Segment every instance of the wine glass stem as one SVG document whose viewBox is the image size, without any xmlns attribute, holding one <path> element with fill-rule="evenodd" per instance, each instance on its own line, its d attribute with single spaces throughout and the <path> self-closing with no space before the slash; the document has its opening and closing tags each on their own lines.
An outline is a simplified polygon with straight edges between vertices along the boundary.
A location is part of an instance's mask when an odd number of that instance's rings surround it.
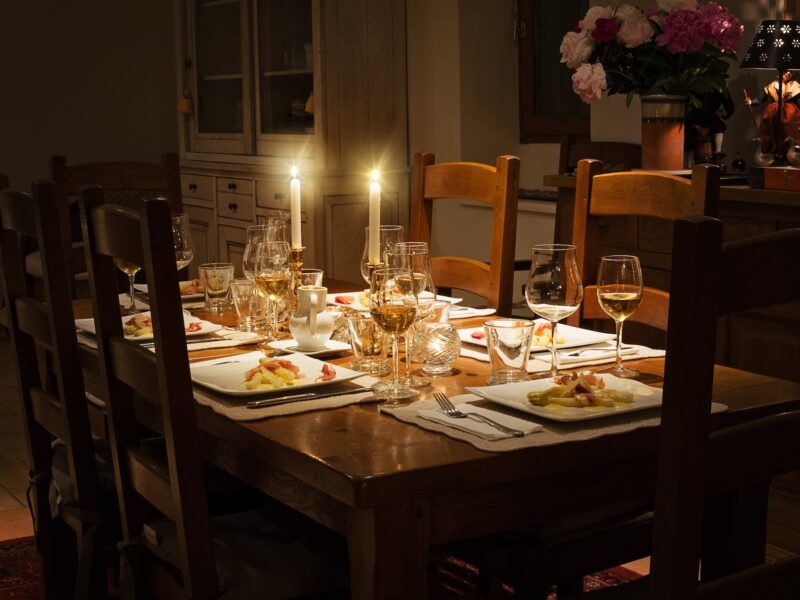
<svg viewBox="0 0 800 600">
<path fill-rule="evenodd" d="M 278 327 L 277 328 L 278 318 L 278 299 L 274 298 L 271 302 L 271 331 L 273 338 L 277 339 Z"/>
<path fill-rule="evenodd" d="M 405 374 L 409 381 L 411 380 L 412 364 L 411 354 L 412 342 L 412 332 L 413 326 L 407 330 L 405 336 L 405 353 L 406 369 Z"/>
<path fill-rule="evenodd" d="M 558 373 L 557 359 L 556 338 L 557 322 L 551 322 L 552 324 L 551 335 L 552 333 L 551 346 L 551 376 L 556 377 Z"/>
<path fill-rule="evenodd" d="M 129 279 L 129 301 L 130 299 L 129 308 L 129 312 L 135 312 L 135 290 L 134 286 L 135 278 L 135 273 L 128 275 Z"/>
<path fill-rule="evenodd" d="M 400 384 L 400 379 L 399 370 L 400 366 L 399 361 L 399 350 L 398 337 L 395 333 L 391 336 L 392 342 L 392 347 L 393 385 L 396 389 Z"/>
<path fill-rule="evenodd" d="M 621 341 L 622 335 L 623 321 L 615 321 L 616 329 L 616 356 L 614 369 L 619 370 L 623 370 L 623 362 L 621 356 Z"/>
</svg>

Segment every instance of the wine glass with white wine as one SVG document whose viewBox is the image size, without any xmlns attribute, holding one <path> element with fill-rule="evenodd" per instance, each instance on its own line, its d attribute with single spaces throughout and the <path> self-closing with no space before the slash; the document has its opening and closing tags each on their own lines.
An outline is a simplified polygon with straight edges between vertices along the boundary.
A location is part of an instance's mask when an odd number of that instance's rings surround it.
<svg viewBox="0 0 800 600">
<path fill-rule="evenodd" d="M 114 258 L 114 263 L 118 269 L 119 269 L 128 276 L 129 282 L 129 306 L 121 311 L 124 316 L 134 315 L 139 312 L 135 306 L 135 276 L 141 269 L 141 267 L 118 258 Z"/>
<path fill-rule="evenodd" d="M 641 301 L 643 292 L 643 279 L 639 260 L 636 256 L 624 255 L 609 255 L 601 258 L 597 280 L 597 292 L 599 304 L 604 312 L 616 322 L 616 360 L 613 366 L 600 372 L 614 375 L 621 378 L 634 378 L 638 376 L 639 372 L 624 366 L 621 356 L 622 330 L 624 321 L 630 317 L 638 307 Z"/>
<path fill-rule="evenodd" d="M 261 291 L 270 301 L 270 323 L 272 330 L 272 337 L 276 338 L 276 329 L 278 321 L 278 302 L 290 293 L 292 274 L 289 266 L 290 250 L 288 242 L 273 241 L 259 242 L 256 252 L 255 277 L 255 283 Z"/>
<path fill-rule="evenodd" d="M 557 323 L 577 311 L 583 298 L 583 288 L 576 260 L 576 249 L 574 245 L 555 244 L 535 245 L 532 250 L 532 264 L 526 288 L 526 302 L 534 313 L 550 322 L 551 326 L 551 370 L 549 376 L 555 377 L 558 373 L 557 360 Z"/>
</svg>

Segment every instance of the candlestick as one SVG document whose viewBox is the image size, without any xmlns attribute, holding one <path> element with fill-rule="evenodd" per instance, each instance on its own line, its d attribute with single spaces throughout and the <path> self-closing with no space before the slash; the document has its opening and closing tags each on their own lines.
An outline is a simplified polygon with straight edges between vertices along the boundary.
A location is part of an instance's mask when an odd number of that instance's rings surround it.
<svg viewBox="0 0 800 600">
<path fill-rule="evenodd" d="M 373 170 L 372 177 L 369 188 L 369 227 L 368 250 L 368 262 L 373 265 L 377 264 L 381 262 L 380 249 L 380 211 L 381 189 L 379 178 L 379 174 L 377 170 Z"/>
<path fill-rule="evenodd" d="M 296 248 L 292 247 L 290 250 L 291 254 L 288 263 L 293 275 L 293 289 L 295 293 L 294 296 L 297 297 L 296 291 L 301 282 L 301 270 L 304 263 L 303 260 L 303 256 L 305 247 L 301 247 Z"/>
<path fill-rule="evenodd" d="M 301 202 L 300 181 L 297 175 L 297 168 L 293 166 L 291 170 L 290 192 L 291 228 L 291 241 L 292 249 L 302 248 L 301 215 Z"/>
</svg>

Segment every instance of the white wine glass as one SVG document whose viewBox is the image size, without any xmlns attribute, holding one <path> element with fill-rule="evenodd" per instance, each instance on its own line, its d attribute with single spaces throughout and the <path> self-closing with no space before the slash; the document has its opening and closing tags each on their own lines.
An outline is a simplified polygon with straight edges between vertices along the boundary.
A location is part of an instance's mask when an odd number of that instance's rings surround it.
<svg viewBox="0 0 800 600">
<path fill-rule="evenodd" d="M 574 245 L 555 244 L 535 245 L 532 250 L 532 264 L 526 287 L 526 300 L 529 307 L 536 315 L 549 321 L 551 325 L 551 370 L 549 376 L 555 377 L 558 373 L 557 358 L 557 323 L 577 311 L 583 298 L 583 288 L 576 260 L 576 249 Z"/>
<path fill-rule="evenodd" d="M 417 296 L 411 289 L 398 283 L 404 278 L 409 281 L 412 273 L 406 268 L 383 268 L 373 270 L 370 283 L 370 314 L 379 328 L 389 336 L 392 346 L 392 382 L 380 382 L 373 387 L 376 396 L 387 400 L 385 407 L 399 406 L 401 400 L 415 397 L 420 393 L 403 383 L 399 375 L 398 337 L 407 332 L 414 321 L 417 311 Z"/>
<path fill-rule="evenodd" d="M 171 215 L 172 231 L 177 269 L 180 270 L 189 265 L 194 258 L 193 247 L 188 218 L 186 214 L 182 213 L 175 213 Z"/>
<path fill-rule="evenodd" d="M 135 307 L 135 290 L 134 286 L 136 273 L 141 270 L 141 267 L 118 258 L 114 258 L 114 263 L 118 269 L 119 269 L 128 276 L 129 284 L 129 306 L 121 311 L 124 316 L 133 315 L 139 312 Z"/>
<path fill-rule="evenodd" d="M 256 273 L 257 252 L 259 244 L 270 240 L 269 239 L 268 225 L 261 224 L 248 226 L 246 230 L 246 242 L 242 258 L 242 271 L 245 277 L 251 281 L 255 281 Z"/>
<path fill-rule="evenodd" d="M 391 252 L 395 248 L 396 244 L 404 241 L 404 230 L 402 225 L 381 225 L 379 231 L 379 241 L 380 261 L 379 265 L 385 268 L 389 266 L 387 262 L 387 254 Z M 362 276 L 367 283 L 371 285 L 370 274 L 370 266 L 375 266 L 369 264 L 369 245 L 370 227 L 365 227 L 365 238 L 361 261 L 361 272 Z"/>
<path fill-rule="evenodd" d="M 256 251 L 255 282 L 259 289 L 270 301 L 270 324 L 272 331 L 272 337 L 275 338 L 278 319 L 278 302 L 289 294 L 291 280 L 291 273 L 289 265 L 290 250 L 287 242 L 266 241 L 259 243 Z"/>
<path fill-rule="evenodd" d="M 415 294 L 417 298 L 417 310 L 415 322 L 405 336 L 406 375 L 403 382 L 414 387 L 424 387 L 430 384 L 431 380 L 427 377 L 413 374 L 412 343 L 415 335 L 416 323 L 426 318 L 431 314 L 436 298 L 436 289 L 433 279 L 428 243 L 424 242 L 398 242 L 386 256 L 388 261 L 388 266 L 406 269 L 410 272 L 408 276 L 400 275 L 397 279 L 397 285 L 404 293 L 409 292 Z"/>
<path fill-rule="evenodd" d="M 639 260 L 636 256 L 624 255 L 602 256 L 599 267 L 597 281 L 597 294 L 599 303 L 603 311 L 616 322 L 616 360 L 613 366 L 600 372 L 614 375 L 621 378 L 635 378 L 639 375 L 638 371 L 625 367 L 621 355 L 622 333 L 624 321 L 630 317 L 638 307 L 641 301 L 643 292 L 643 279 Z"/>
</svg>

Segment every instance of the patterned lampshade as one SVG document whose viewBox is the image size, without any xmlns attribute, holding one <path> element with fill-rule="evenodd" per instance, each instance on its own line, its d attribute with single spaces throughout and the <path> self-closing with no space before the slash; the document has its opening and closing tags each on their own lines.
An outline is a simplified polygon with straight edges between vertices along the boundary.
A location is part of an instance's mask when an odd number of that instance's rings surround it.
<svg viewBox="0 0 800 600">
<path fill-rule="evenodd" d="M 789 69 L 800 69 L 800 21 L 784 20 L 764 20 L 757 28 L 753 39 L 747 51 L 741 64 L 741 68 L 791 70 Z"/>
</svg>

